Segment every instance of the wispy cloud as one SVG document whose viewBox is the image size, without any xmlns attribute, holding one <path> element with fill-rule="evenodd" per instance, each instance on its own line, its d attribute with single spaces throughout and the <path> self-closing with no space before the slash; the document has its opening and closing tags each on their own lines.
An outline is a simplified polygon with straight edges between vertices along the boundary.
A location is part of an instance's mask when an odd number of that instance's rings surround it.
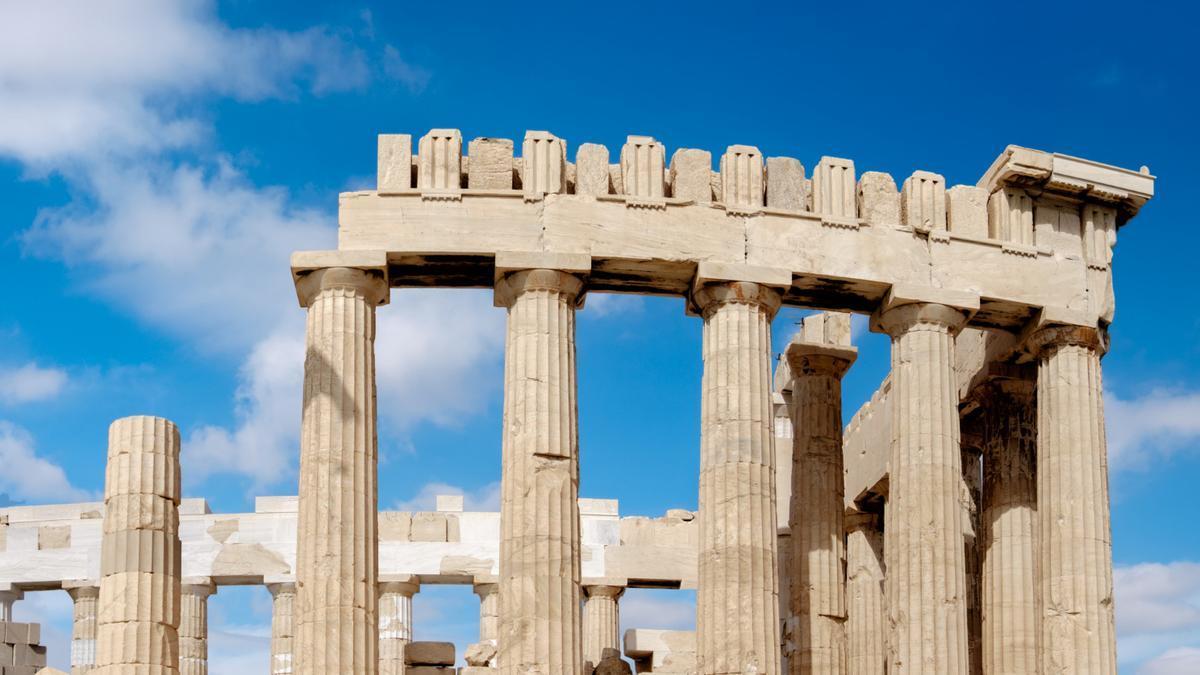
<svg viewBox="0 0 1200 675">
<path fill-rule="evenodd" d="M 1120 660 L 1125 665 L 1143 664 L 1140 673 L 1198 672 L 1174 669 L 1185 663 L 1195 663 L 1196 648 L 1200 648 L 1200 563 L 1182 561 L 1169 563 L 1146 563 L 1117 567 L 1114 571 L 1114 580 Z"/>
<path fill-rule="evenodd" d="M 50 367 L 42 367 L 35 363 L 28 363 L 21 366 L 8 368 L 0 367 L 0 403 L 10 404 L 20 404 L 46 401 L 55 398 L 68 383 L 69 378 L 66 370 Z"/>
<path fill-rule="evenodd" d="M 27 502 L 69 502 L 90 500 L 93 495 L 72 485 L 61 466 L 37 454 L 33 436 L 28 431 L 8 421 L 0 420 L 0 468 L 0 493 L 6 493 L 14 499 Z"/>
<path fill-rule="evenodd" d="M 440 482 L 430 482 L 421 487 L 417 494 L 408 499 L 397 501 L 391 509 L 399 511 L 433 511 L 436 507 L 436 497 L 443 495 L 460 495 L 464 497 L 464 510 L 469 511 L 487 511 L 494 512 L 499 510 L 500 502 L 500 482 L 492 482 L 473 490 L 466 490 L 459 486 Z"/>
<path fill-rule="evenodd" d="M 1136 398 L 1124 399 L 1109 391 L 1105 393 L 1105 414 L 1107 422 L 1110 464 L 1115 469 L 1143 468 L 1149 465 L 1153 459 L 1200 447 L 1200 392 L 1190 391 L 1157 390 Z"/>
</svg>

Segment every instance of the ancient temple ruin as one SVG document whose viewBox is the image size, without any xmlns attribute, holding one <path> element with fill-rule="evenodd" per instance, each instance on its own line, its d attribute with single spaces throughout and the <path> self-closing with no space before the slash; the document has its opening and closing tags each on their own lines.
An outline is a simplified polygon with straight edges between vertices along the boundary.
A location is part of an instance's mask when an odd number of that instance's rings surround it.
<svg viewBox="0 0 1200 675">
<path fill-rule="evenodd" d="M 603 145 L 581 144 L 570 163 L 566 141 L 546 132 L 527 132 L 517 158 L 512 140 L 477 138 L 464 151 L 460 132 L 438 128 L 413 143 L 408 135 L 380 135 L 377 189 L 340 195 L 338 250 L 297 252 L 291 260 L 297 295 L 308 316 L 299 495 L 259 499 L 252 514 L 211 514 L 203 501 L 179 499 L 179 432 L 165 419 L 128 417 L 112 424 L 104 502 L 0 510 L 0 595 L 6 615 L 24 590 L 64 589 L 77 601 L 73 672 L 206 673 L 206 598 L 224 585 L 267 584 L 275 598 L 271 673 L 447 673 L 455 670 L 437 645 L 411 642 L 411 597 L 427 584 L 472 584 L 480 599 L 480 634 L 462 674 L 579 675 L 621 651 L 643 672 L 715 675 L 801 673 L 1116 673 L 1110 527 L 1100 365 L 1113 315 L 1112 250 L 1118 231 L 1154 193 L 1151 174 L 1010 145 L 973 185 L 948 187 L 940 174 L 920 170 L 900 183 L 841 158 L 823 157 L 809 176 L 796 158 L 764 157 L 755 146 L 730 145 L 716 164 L 708 151 L 666 148 L 650 136 L 630 136 L 616 158 Z M 448 497 L 431 513 L 377 513 L 374 311 L 394 294 L 426 287 L 485 287 L 507 311 L 500 512 L 475 514 Z M 574 320 L 593 291 L 679 296 L 704 327 L 699 512 L 669 511 L 661 518 L 622 518 L 615 501 L 579 499 Z M 848 313 L 870 315 L 870 329 L 891 336 L 892 372 L 844 429 L 840 381 L 856 359 Z M 647 630 L 618 635 L 620 597 L 634 587 L 696 589 L 695 635 Z M 782 305 L 818 308 L 775 362 L 770 339 L 772 318 Z"/>
</svg>

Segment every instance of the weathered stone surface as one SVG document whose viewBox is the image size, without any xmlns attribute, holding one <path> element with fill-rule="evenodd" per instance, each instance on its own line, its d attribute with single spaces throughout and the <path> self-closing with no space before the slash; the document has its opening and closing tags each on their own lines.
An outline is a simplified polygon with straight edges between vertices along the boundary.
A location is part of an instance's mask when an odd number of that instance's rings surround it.
<svg viewBox="0 0 1200 675">
<path fill-rule="evenodd" d="M 983 239 L 988 238 L 988 195 L 983 189 L 972 186 L 957 185 L 946 190 L 947 223 L 949 231 L 955 235 Z"/>
<path fill-rule="evenodd" d="M 665 150 L 662 144 L 647 136 L 629 136 L 621 151 L 620 162 L 622 177 L 623 194 L 639 197 L 652 198 L 662 198 L 664 194 L 664 174 Z"/>
<path fill-rule="evenodd" d="M 670 163 L 670 174 L 671 196 L 678 199 L 686 199 L 698 202 L 711 202 L 714 195 L 711 182 L 712 161 L 711 152 L 695 149 L 678 149 L 672 155 Z"/>
<path fill-rule="evenodd" d="M 858 182 L 858 210 L 861 218 L 871 226 L 880 226 L 897 227 L 901 225 L 900 208 L 900 196 L 893 179 L 889 174 L 878 172 L 864 172 Z"/>
<path fill-rule="evenodd" d="M 813 175 L 813 209 L 816 213 L 836 219 L 853 219 L 857 217 L 856 208 L 856 193 L 855 168 L 852 160 L 822 156 Z"/>
<path fill-rule="evenodd" d="M 845 516 L 847 532 L 846 542 L 847 672 L 853 675 L 884 675 L 887 671 L 888 652 L 887 647 L 887 619 L 885 594 L 884 545 L 881 519 L 877 514 L 856 512 Z"/>
<path fill-rule="evenodd" d="M 505 139 L 481 137 L 471 141 L 468 150 L 470 159 L 467 185 L 468 189 L 493 189 L 504 190 L 513 189 L 513 173 L 512 168 L 514 147 L 512 139 Z"/>
<path fill-rule="evenodd" d="M 564 141 L 546 131 L 528 131 L 523 142 L 522 156 L 524 168 L 522 179 L 523 191 L 531 195 L 566 192 L 566 146 Z"/>
<path fill-rule="evenodd" d="M 405 660 L 408 665 L 424 666 L 452 666 L 455 661 L 455 648 L 453 643 L 447 642 L 416 641 L 408 643 L 405 652 Z"/>
<path fill-rule="evenodd" d="M 720 167 L 722 190 L 722 200 L 727 209 L 754 211 L 760 209 L 764 204 L 763 158 L 757 147 L 743 145 L 733 145 L 728 147 L 720 162 Z"/>
<path fill-rule="evenodd" d="M 583 627 L 584 633 L 583 655 L 585 660 L 598 665 L 609 650 L 616 650 L 619 658 L 620 643 L 619 626 L 619 599 L 626 589 L 622 586 L 600 585 L 586 585 L 584 589 Z"/>
<path fill-rule="evenodd" d="M 610 194 L 609 151 L 605 146 L 591 143 L 581 144 L 576 152 L 576 175 L 575 190 L 576 194 L 597 196 Z"/>
<path fill-rule="evenodd" d="M 799 160 L 788 157 L 768 157 L 766 161 L 766 206 L 770 208 L 798 211 L 807 210 L 808 198 L 804 167 Z"/>
<path fill-rule="evenodd" d="M 460 130 L 455 129 L 434 129 L 420 139 L 419 146 L 417 188 L 424 190 L 461 190 L 462 139 Z"/>
<path fill-rule="evenodd" d="M 208 675 L 208 614 L 207 609 L 208 597 L 217 590 L 210 580 L 190 580 L 182 586 L 181 614 L 179 634 L 180 646 L 180 675 Z"/>
<path fill-rule="evenodd" d="M 379 134 L 378 141 L 377 191 L 382 194 L 392 193 L 413 188 L 413 169 L 411 143 L 411 136 L 407 134 Z"/>
<path fill-rule="evenodd" d="M 419 590 L 420 586 L 416 577 L 410 575 L 402 579 L 391 579 L 380 582 L 379 589 L 379 639 L 380 675 L 404 675 L 405 669 L 407 646 L 412 641 L 413 613 L 412 607 L 413 597 Z"/>
<path fill-rule="evenodd" d="M 494 660 L 498 651 L 495 643 L 488 641 L 470 644 L 464 654 L 464 659 L 467 664 L 471 666 L 488 667 Z"/>
<path fill-rule="evenodd" d="M 271 675 L 290 675 L 293 671 L 294 635 L 294 613 L 295 583 L 275 583 L 267 585 L 273 597 L 273 606 L 271 627 L 270 670 Z"/>
<path fill-rule="evenodd" d="M 903 225 L 918 231 L 946 230 L 946 196 L 945 179 L 940 175 L 925 171 L 916 171 L 904 182 L 901 194 L 901 212 Z"/>
</svg>

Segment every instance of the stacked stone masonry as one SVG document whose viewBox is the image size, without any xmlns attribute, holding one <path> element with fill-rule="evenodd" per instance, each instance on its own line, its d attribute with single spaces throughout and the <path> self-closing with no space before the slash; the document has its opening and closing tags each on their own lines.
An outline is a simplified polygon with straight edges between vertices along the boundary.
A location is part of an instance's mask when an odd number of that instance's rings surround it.
<svg viewBox="0 0 1200 675">
<path fill-rule="evenodd" d="M 466 650 L 464 673 L 583 673 L 586 662 L 620 673 L 619 647 L 641 673 L 1115 673 L 1111 559 L 1100 365 L 1114 311 L 1112 267 L 1116 234 L 1153 195 L 1153 175 L 1010 145 L 973 185 L 949 186 L 943 175 L 920 169 L 900 182 L 843 158 L 822 157 L 808 175 L 801 161 L 734 144 L 720 152 L 668 148 L 651 136 L 632 135 L 617 153 L 532 130 L 517 142 L 438 128 L 416 140 L 398 133 L 378 137 L 378 188 L 340 197 L 338 250 L 295 253 L 291 271 L 308 320 L 298 498 L 261 498 L 253 514 L 211 514 L 201 500 L 179 500 L 178 433 L 165 419 L 128 418 L 113 424 L 104 504 L 8 509 L 0 514 L 0 599 L 6 621 L 22 590 L 66 589 L 75 600 L 74 672 L 206 672 L 207 596 L 220 585 L 267 584 L 274 597 L 271 673 L 454 673 L 454 647 L 412 641 L 412 597 L 427 583 L 472 584 L 480 600 L 480 639 Z M 486 287 L 507 312 L 500 513 L 472 513 L 450 498 L 428 513 L 378 512 L 374 339 L 376 306 L 413 287 Z M 613 501 L 579 499 L 575 315 L 594 291 L 679 296 L 703 324 L 699 512 L 671 511 L 663 518 L 621 518 Z M 870 315 L 870 328 L 892 337 L 892 371 L 843 432 L 840 379 L 854 360 L 847 314 Z M 697 632 L 632 630 L 617 644 L 620 599 L 626 587 L 696 589 Z M 771 323 L 782 305 L 834 311 L 809 318 L 772 373 Z"/>
</svg>

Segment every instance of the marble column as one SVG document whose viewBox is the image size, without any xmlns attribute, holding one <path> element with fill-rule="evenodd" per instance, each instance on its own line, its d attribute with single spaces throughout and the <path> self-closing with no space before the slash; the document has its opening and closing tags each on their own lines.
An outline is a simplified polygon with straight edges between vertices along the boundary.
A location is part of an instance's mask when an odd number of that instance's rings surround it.
<svg viewBox="0 0 1200 675">
<path fill-rule="evenodd" d="M 295 593 L 295 583 L 272 583 L 267 586 L 273 597 L 271 648 L 271 662 L 270 671 L 271 675 L 291 675 L 293 670 L 294 624 L 293 617 Z"/>
<path fill-rule="evenodd" d="M 73 600 L 73 620 L 71 650 L 71 675 L 84 675 L 93 671 L 96 665 L 97 619 L 97 606 L 99 594 L 99 588 L 94 581 L 87 583 L 64 584 L 64 588 Z"/>
<path fill-rule="evenodd" d="M 981 453 L 978 447 L 969 447 L 965 442 L 961 450 L 963 473 L 961 491 L 961 508 L 963 535 L 965 595 L 968 630 L 968 674 L 973 675 L 982 675 L 982 613 L 980 541 L 981 484 L 982 480 Z"/>
<path fill-rule="evenodd" d="M 101 548 L 101 578 L 97 609 L 97 672 L 106 675 L 136 671 L 150 673 L 177 673 L 179 666 L 179 646 L 181 551 L 178 527 L 180 434 L 175 424 L 163 418 L 139 416 L 119 419 L 110 425 L 105 485 L 105 510 Z"/>
<path fill-rule="evenodd" d="M 789 523 L 791 546 L 790 588 L 791 592 L 790 613 L 794 625 L 790 631 L 793 647 L 789 657 L 789 672 L 793 675 L 843 675 L 846 671 L 844 548 L 844 488 L 842 430 L 842 377 L 857 357 L 857 349 L 846 345 L 832 344 L 806 327 L 801 340 L 790 343 L 785 352 L 792 375 L 793 447 L 791 473 L 791 505 Z"/>
<path fill-rule="evenodd" d="M 885 590 L 884 547 L 881 517 L 877 513 L 858 513 L 846 514 L 844 522 L 847 530 L 846 556 L 847 648 L 847 674 L 852 675 L 885 675 L 887 665 L 887 624 Z"/>
<path fill-rule="evenodd" d="M 379 648 L 380 660 L 379 669 L 380 675 L 402 675 L 405 671 L 404 651 L 407 644 L 412 641 L 412 609 L 413 597 L 419 590 L 419 583 L 416 578 L 411 576 L 406 580 L 391 580 L 379 583 Z"/>
<path fill-rule="evenodd" d="M 480 601 L 479 641 L 497 644 L 500 630 L 499 605 L 499 584 L 492 582 L 474 583 L 474 592 L 479 597 Z"/>
<path fill-rule="evenodd" d="M 986 384 L 980 406 L 983 419 L 984 471 L 981 526 L 982 585 L 982 661 L 986 675 L 1018 675 L 1038 672 L 1037 642 L 1040 627 L 1037 594 L 1037 501 L 1036 460 L 1037 430 L 1033 380 L 1001 379 Z"/>
<path fill-rule="evenodd" d="M 1116 673 L 1111 538 L 1107 476 L 1107 458 L 1100 361 L 1107 336 L 1093 328 L 1058 326 L 1041 329 L 1032 336 L 1031 346 L 1038 356 L 1037 401 L 1038 428 L 1036 461 L 1037 483 L 1039 591 L 1042 619 L 1040 648 L 1042 673 L 1102 675 Z"/>
<path fill-rule="evenodd" d="M 892 337 L 892 437 L 889 473 L 889 494 L 885 517 L 885 546 L 890 634 L 888 642 L 891 674 L 929 673 L 966 674 L 969 667 L 964 542 L 961 512 L 962 472 L 957 388 L 954 370 L 954 338 L 966 321 L 963 312 L 938 303 L 902 304 L 879 314 L 876 324 Z"/>
<path fill-rule="evenodd" d="M 584 586 L 584 614 L 583 618 L 584 634 L 584 660 L 593 664 L 599 664 L 605 649 L 615 649 L 621 651 L 619 627 L 619 599 L 625 591 L 625 586 L 603 585 Z"/>
<path fill-rule="evenodd" d="M 772 675 L 780 673 L 781 661 L 777 563 L 777 527 L 770 368 L 771 354 L 770 323 L 782 300 L 778 291 L 750 281 L 700 284 L 692 297 L 704 320 L 699 504 L 700 538 L 697 602 L 697 668 L 702 675 L 719 675 L 750 672 Z"/>
<path fill-rule="evenodd" d="M 294 672 L 310 675 L 333 673 L 376 674 L 378 666 L 377 605 L 377 450 L 375 364 L 374 358 L 375 310 L 388 296 L 387 284 L 378 274 L 357 269 L 335 267 L 315 270 L 297 280 L 297 290 L 308 312 L 301 445 L 295 611 Z"/>
<path fill-rule="evenodd" d="M 189 580 L 181 586 L 181 614 L 179 635 L 180 647 L 180 675 L 208 675 L 208 614 L 207 609 L 209 596 L 216 592 L 216 586 L 208 579 L 200 580 Z"/>
<path fill-rule="evenodd" d="M 13 607 L 16 601 L 23 598 L 23 591 L 9 588 L 5 590 L 0 590 L 0 621 L 9 622 L 13 621 Z"/>
<path fill-rule="evenodd" d="M 496 303 L 507 308 L 501 490 L 500 593 L 499 667 L 505 675 L 579 675 L 582 668 L 580 529 L 578 503 L 578 456 L 575 343 L 575 314 L 584 286 L 579 276 L 551 269 L 532 269 L 509 273 L 496 282 Z"/>
</svg>

